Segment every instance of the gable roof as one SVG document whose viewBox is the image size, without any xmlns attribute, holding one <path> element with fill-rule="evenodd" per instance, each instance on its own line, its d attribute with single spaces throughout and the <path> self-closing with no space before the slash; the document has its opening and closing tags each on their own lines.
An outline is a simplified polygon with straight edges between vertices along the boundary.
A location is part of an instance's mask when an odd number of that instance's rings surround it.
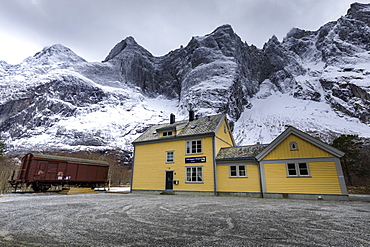
<svg viewBox="0 0 370 247">
<path fill-rule="evenodd" d="M 233 160 L 250 159 L 254 159 L 256 156 L 258 154 L 268 146 L 268 144 L 260 144 L 258 145 L 241 146 L 233 147 L 227 147 L 221 148 L 219 152 L 216 157 L 216 160 L 220 161 L 223 160 Z"/>
<path fill-rule="evenodd" d="M 313 137 L 308 134 L 301 131 L 291 126 L 290 126 L 276 138 L 262 151 L 257 155 L 256 154 L 256 158 L 259 162 L 261 160 L 284 140 L 290 135 L 293 134 L 318 147 L 326 151 L 339 158 L 343 156 L 345 153 L 319 140 Z"/>
<path fill-rule="evenodd" d="M 215 134 L 219 128 L 221 124 L 226 118 L 226 114 L 219 114 L 221 115 L 216 115 L 204 117 L 191 121 L 182 121 L 176 122 L 172 124 L 168 123 L 164 124 L 154 125 L 150 127 L 141 135 L 133 141 L 133 144 L 144 142 L 162 140 L 170 140 L 176 138 L 191 136 L 197 136 L 209 134 Z M 175 135 L 164 137 L 160 137 L 160 131 L 171 130 L 177 131 L 180 130 L 180 132 Z"/>
</svg>

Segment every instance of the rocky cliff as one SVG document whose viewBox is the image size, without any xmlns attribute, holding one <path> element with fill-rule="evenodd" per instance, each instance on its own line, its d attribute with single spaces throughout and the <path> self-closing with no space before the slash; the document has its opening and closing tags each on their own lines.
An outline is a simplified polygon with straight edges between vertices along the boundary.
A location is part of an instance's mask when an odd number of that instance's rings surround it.
<svg viewBox="0 0 370 247">
<path fill-rule="evenodd" d="M 157 58 L 138 44 L 133 37 L 128 37 L 117 44 L 101 63 L 88 62 L 63 45 L 52 45 L 15 66 L 0 60 L 0 132 L 11 152 L 21 152 L 25 150 L 66 149 L 117 149 L 132 150 L 131 141 L 149 125 L 168 120 L 169 113 L 173 112 L 181 119 L 185 118 L 188 110 L 192 109 L 199 115 L 227 113 L 234 129 L 234 134 L 239 144 L 249 144 L 257 142 L 269 142 L 290 124 L 305 131 L 315 134 L 327 141 L 342 133 L 357 134 L 370 139 L 370 52 L 370 5 L 353 3 L 345 16 L 324 25 L 316 31 L 309 31 L 293 28 L 281 42 L 274 35 L 261 49 L 243 42 L 230 25 L 224 25 L 204 36 L 192 37 L 188 44 Z"/>
</svg>

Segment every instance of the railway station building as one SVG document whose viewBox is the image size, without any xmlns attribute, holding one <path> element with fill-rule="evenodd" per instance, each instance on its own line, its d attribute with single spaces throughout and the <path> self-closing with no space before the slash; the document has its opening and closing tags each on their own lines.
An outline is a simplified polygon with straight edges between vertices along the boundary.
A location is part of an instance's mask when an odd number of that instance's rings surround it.
<svg viewBox="0 0 370 247">
<path fill-rule="evenodd" d="M 132 192 L 172 194 L 197 193 L 211 195 L 228 195 L 274 198 L 319 199 L 349 200 L 339 159 L 344 153 L 317 139 L 293 127 L 289 127 L 269 144 L 242 146 L 236 146 L 225 114 L 209 116 L 195 119 L 191 110 L 188 120 L 175 122 L 175 116 L 171 114 L 169 123 L 151 126 L 133 142 L 134 148 L 134 158 L 132 184 Z"/>
</svg>

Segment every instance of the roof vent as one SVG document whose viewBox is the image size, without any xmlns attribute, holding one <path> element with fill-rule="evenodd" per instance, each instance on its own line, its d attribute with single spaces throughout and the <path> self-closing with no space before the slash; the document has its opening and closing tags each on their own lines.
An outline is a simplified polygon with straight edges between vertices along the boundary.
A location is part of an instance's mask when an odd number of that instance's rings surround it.
<svg viewBox="0 0 370 247">
<path fill-rule="evenodd" d="M 189 110 L 189 122 L 194 121 L 195 117 L 194 116 L 194 111 L 193 110 Z"/>
</svg>

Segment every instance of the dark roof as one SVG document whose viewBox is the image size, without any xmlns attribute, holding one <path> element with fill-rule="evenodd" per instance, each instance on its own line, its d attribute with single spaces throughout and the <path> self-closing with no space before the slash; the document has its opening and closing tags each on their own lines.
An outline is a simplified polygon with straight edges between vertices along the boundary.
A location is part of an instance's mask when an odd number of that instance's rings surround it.
<svg viewBox="0 0 370 247">
<path fill-rule="evenodd" d="M 76 158 L 61 156 L 48 155 L 36 153 L 30 153 L 36 158 L 38 158 L 52 160 L 66 161 L 71 162 L 85 163 L 98 164 L 105 165 L 109 165 L 107 162 L 98 160 L 92 160 L 86 159 Z"/>
<path fill-rule="evenodd" d="M 231 147 L 221 148 L 219 152 L 216 157 L 216 160 L 230 160 L 249 159 L 253 158 L 257 155 L 269 145 L 267 144 L 260 144 L 258 145 L 243 146 Z"/>
<path fill-rule="evenodd" d="M 155 125 L 150 127 L 141 135 L 132 143 L 136 143 L 149 141 L 162 140 L 181 137 L 201 135 L 216 133 L 221 123 L 225 118 L 225 114 L 221 114 L 219 115 L 215 115 L 204 117 L 191 121 L 181 121 L 170 124 L 171 123 Z M 169 130 L 173 129 L 177 131 L 180 130 L 180 132 L 175 135 L 168 137 L 160 137 L 159 132 L 165 130 Z"/>
</svg>

